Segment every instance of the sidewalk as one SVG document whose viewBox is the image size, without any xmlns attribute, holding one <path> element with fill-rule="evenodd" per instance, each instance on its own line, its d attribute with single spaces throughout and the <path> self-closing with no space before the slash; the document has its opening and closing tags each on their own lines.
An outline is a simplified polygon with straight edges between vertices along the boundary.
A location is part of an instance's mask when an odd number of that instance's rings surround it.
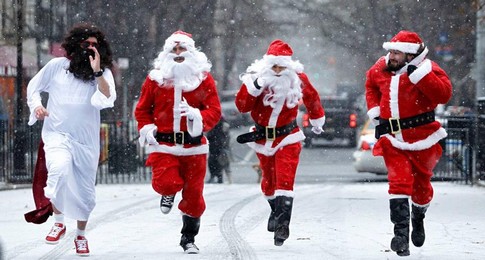
<svg viewBox="0 0 485 260">
<path fill-rule="evenodd" d="M 160 197 L 153 192 L 150 185 L 97 185 L 97 205 L 88 224 L 87 236 L 91 252 L 89 259 L 283 259 L 436 259 L 444 260 L 467 259 L 485 259 L 485 188 L 440 182 L 434 183 L 435 198 L 426 216 L 425 223 L 427 234 L 425 245 L 421 248 L 411 247 L 411 256 L 405 258 L 399 257 L 388 248 L 393 231 L 389 218 L 387 183 L 323 184 L 297 184 L 289 239 L 280 247 L 273 246 L 273 235 L 265 230 L 269 207 L 261 195 L 258 184 L 207 184 L 205 191 L 207 209 L 201 220 L 201 228 L 195 242 L 202 252 L 198 255 L 185 255 L 178 244 L 180 239 L 181 215 L 176 206 L 169 215 L 162 215 L 158 207 Z M 0 200 L 4 213 L 0 215 L 0 238 L 2 242 L 4 259 L 80 259 L 74 252 L 73 244 L 75 221 L 66 218 L 68 231 L 64 239 L 57 245 L 46 245 L 43 240 L 53 222 L 52 217 L 43 226 L 25 222 L 22 214 L 35 208 L 30 189 L 0 191 Z M 176 203 L 181 199 L 178 193 Z"/>
</svg>

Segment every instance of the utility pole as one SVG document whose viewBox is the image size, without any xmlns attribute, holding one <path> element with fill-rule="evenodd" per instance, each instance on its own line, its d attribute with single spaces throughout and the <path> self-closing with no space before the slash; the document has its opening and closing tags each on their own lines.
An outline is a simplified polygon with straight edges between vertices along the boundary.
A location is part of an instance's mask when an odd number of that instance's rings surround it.
<svg viewBox="0 0 485 260">
<path fill-rule="evenodd" d="M 23 11 L 24 5 L 23 0 L 17 0 L 17 59 L 16 92 L 16 113 L 14 127 L 14 171 L 10 178 L 10 183 L 21 183 L 30 182 L 31 178 L 27 176 L 25 156 L 26 150 L 26 133 L 22 118 L 23 118 L 23 100 L 22 96 L 23 84 L 23 30 L 24 26 Z"/>
<path fill-rule="evenodd" d="M 475 74 L 476 84 L 476 98 L 479 99 L 485 97 L 485 0 L 476 0 L 477 5 L 476 33 L 477 37 L 476 42 L 476 54 L 475 58 L 476 66 Z"/>
</svg>

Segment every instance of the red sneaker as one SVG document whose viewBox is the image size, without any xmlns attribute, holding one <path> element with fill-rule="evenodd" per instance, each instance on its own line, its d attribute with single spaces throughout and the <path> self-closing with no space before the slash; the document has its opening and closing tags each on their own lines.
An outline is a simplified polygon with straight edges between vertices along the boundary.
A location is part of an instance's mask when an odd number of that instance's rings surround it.
<svg viewBox="0 0 485 260">
<path fill-rule="evenodd" d="M 83 236 L 77 236 L 74 241 L 76 250 L 76 254 L 80 256 L 89 256 L 89 252 L 88 243 L 87 239 Z"/>
<path fill-rule="evenodd" d="M 45 241 L 49 244 L 57 244 L 61 238 L 65 235 L 66 231 L 66 228 L 64 224 L 59 223 L 55 223 L 54 225 L 47 236 L 46 237 Z"/>
</svg>

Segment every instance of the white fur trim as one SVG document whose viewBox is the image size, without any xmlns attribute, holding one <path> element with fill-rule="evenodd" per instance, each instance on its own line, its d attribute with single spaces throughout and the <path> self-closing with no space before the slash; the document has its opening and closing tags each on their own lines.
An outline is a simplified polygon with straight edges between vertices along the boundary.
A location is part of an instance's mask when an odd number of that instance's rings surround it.
<svg viewBox="0 0 485 260">
<path fill-rule="evenodd" d="M 178 43 L 182 46 L 188 49 L 195 49 L 195 41 L 191 38 L 188 36 L 183 34 L 177 33 L 178 34 L 173 34 L 169 37 L 166 40 L 164 46 L 164 50 L 172 49 Z"/>
<path fill-rule="evenodd" d="M 391 115 L 391 117 L 396 118 L 400 118 L 399 103 L 399 86 L 400 78 L 400 74 L 391 77 L 390 88 L 390 97 L 389 104 Z"/>
<path fill-rule="evenodd" d="M 324 126 L 326 117 L 324 115 L 323 117 L 316 119 L 311 119 L 309 120 L 312 126 L 318 127 L 322 127 Z"/>
<path fill-rule="evenodd" d="M 282 56 L 268 55 L 264 55 L 264 59 L 270 64 L 276 65 L 283 66 L 287 67 L 292 61 L 291 56 Z"/>
<path fill-rule="evenodd" d="M 389 51 L 390 50 L 396 50 L 405 53 L 416 54 L 418 50 L 421 45 L 420 44 L 403 42 L 384 42 L 382 46 L 385 49 Z"/>
<path fill-rule="evenodd" d="M 367 111 L 367 116 L 368 114 L 369 119 L 373 120 L 375 118 L 380 116 L 380 107 L 378 106 L 376 106 Z"/>
<path fill-rule="evenodd" d="M 256 80 L 256 74 L 246 73 L 241 78 L 242 81 L 247 88 L 248 93 L 252 96 L 254 97 L 258 97 L 262 92 L 263 91 L 263 87 L 261 86 L 260 90 L 256 88 L 254 84 L 254 80 Z"/>
<path fill-rule="evenodd" d="M 207 154 L 209 150 L 209 148 L 208 144 L 205 144 L 198 146 L 187 148 L 185 148 L 181 145 L 169 146 L 160 144 L 158 145 L 151 145 L 146 148 L 146 151 L 149 153 L 158 152 L 171 154 L 177 156 L 184 156 L 202 154 Z"/>
<path fill-rule="evenodd" d="M 388 134 L 381 136 L 387 138 L 388 138 L 393 146 L 401 150 L 419 151 L 424 150 L 429 148 L 440 141 L 442 139 L 446 137 L 447 137 L 447 133 L 445 129 L 441 127 L 438 130 L 430 135 L 425 139 L 412 143 L 411 143 L 400 141 L 392 136 Z"/>
<path fill-rule="evenodd" d="M 275 190 L 275 196 L 281 196 L 292 197 L 293 199 L 294 195 L 294 191 L 286 190 Z"/>
<path fill-rule="evenodd" d="M 423 204 L 425 205 L 418 204 L 413 201 L 411 201 L 412 205 L 416 206 L 417 207 L 424 208 L 428 208 L 430 204 L 431 203 Z"/>
<path fill-rule="evenodd" d="M 409 195 L 401 194 L 389 194 L 390 199 L 398 199 L 407 198 L 407 199 L 411 197 Z"/>
<path fill-rule="evenodd" d="M 293 70 L 298 73 L 302 73 L 304 69 L 304 66 L 298 61 L 294 61 L 291 56 L 280 56 L 268 55 L 264 55 L 263 58 L 264 62 L 269 65 L 272 66 L 276 64 L 277 65 L 287 67 Z"/>
<path fill-rule="evenodd" d="M 267 200 L 272 200 L 276 198 L 276 196 L 274 195 L 268 196 L 264 195 L 264 198 Z"/>
<path fill-rule="evenodd" d="M 431 61 L 427 59 L 409 76 L 410 81 L 414 84 L 416 84 L 423 78 L 432 71 L 432 65 Z"/>
<path fill-rule="evenodd" d="M 292 134 L 287 135 L 277 146 L 273 147 L 269 147 L 254 142 L 250 142 L 246 144 L 258 153 L 260 153 L 267 156 L 271 156 L 275 154 L 278 150 L 284 146 L 295 143 L 301 141 L 305 139 L 305 137 L 302 131 L 301 130 L 297 132 Z"/>
</svg>

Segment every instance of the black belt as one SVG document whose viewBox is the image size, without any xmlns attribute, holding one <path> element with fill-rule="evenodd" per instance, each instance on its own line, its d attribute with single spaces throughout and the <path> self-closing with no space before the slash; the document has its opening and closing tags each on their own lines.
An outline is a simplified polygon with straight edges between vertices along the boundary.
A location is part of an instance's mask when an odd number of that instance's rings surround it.
<svg viewBox="0 0 485 260">
<path fill-rule="evenodd" d="M 397 134 L 401 132 L 401 130 L 406 129 L 412 128 L 424 125 L 435 121 L 435 116 L 434 111 L 428 111 L 430 112 L 423 113 L 416 116 L 400 119 L 398 118 L 380 119 L 380 123 L 375 129 L 375 136 L 378 140 L 381 135 L 390 133 Z"/>
<path fill-rule="evenodd" d="M 294 121 L 284 126 L 278 127 L 262 126 L 258 124 L 255 125 L 255 131 L 254 131 L 237 136 L 237 142 L 243 144 L 241 143 L 253 142 L 259 140 L 265 139 L 269 140 L 273 140 L 277 137 L 291 133 L 292 130 L 298 127 L 295 119 Z"/>
<path fill-rule="evenodd" d="M 204 135 L 198 135 L 200 136 L 193 137 L 187 132 L 179 132 L 165 133 L 157 132 L 156 136 L 155 137 L 158 142 L 164 142 L 180 144 L 192 144 L 196 145 L 201 144 L 202 136 Z"/>
</svg>

